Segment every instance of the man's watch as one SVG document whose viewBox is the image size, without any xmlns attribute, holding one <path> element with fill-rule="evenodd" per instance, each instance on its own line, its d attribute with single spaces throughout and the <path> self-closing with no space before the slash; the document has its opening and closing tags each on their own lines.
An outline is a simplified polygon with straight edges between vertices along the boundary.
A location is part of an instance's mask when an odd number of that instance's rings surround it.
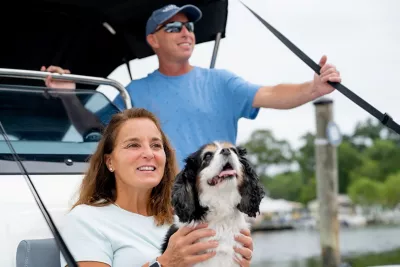
<svg viewBox="0 0 400 267">
<path fill-rule="evenodd" d="M 160 263 L 158 262 L 157 258 L 155 260 L 151 261 L 150 262 L 149 267 L 162 267 Z"/>
</svg>

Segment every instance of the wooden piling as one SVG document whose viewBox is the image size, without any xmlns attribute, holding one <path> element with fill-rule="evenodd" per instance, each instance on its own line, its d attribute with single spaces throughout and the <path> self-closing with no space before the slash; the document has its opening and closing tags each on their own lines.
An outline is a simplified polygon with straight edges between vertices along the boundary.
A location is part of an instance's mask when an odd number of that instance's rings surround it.
<svg viewBox="0 0 400 267">
<path fill-rule="evenodd" d="M 338 209 L 337 199 L 338 191 L 338 172 L 337 161 L 336 146 L 332 145 L 328 140 L 327 128 L 329 123 L 333 121 L 333 101 L 327 98 L 323 98 L 314 102 L 316 113 L 316 135 L 315 144 L 316 166 L 317 197 L 319 205 L 319 224 L 321 252 L 323 267 L 339 267 L 340 263 L 339 232 Z"/>
</svg>

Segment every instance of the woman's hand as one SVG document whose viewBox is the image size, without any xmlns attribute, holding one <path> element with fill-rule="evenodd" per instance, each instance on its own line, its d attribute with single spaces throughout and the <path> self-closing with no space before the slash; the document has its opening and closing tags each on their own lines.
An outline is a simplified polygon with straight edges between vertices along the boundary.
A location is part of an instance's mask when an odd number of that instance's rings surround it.
<svg viewBox="0 0 400 267">
<path fill-rule="evenodd" d="M 197 242 L 200 238 L 211 237 L 215 235 L 215 231 L 211 229 L 206 229 L 207 224 L 202 224 L 195 227 L 191 227 L 187 226 L 180 229 L 171 236 L 166 251 L 157 259 L 163 267 L 186 267 L 206 260 L 216 255 L 215 252 L 205 252 L 206 250 L 215 248 L 219 245 L 217 241 Z"/>
<path fill-rule="evenodd" d="M 251 258 L 252 260 L 253 246 L 253 242 L 251 236 L 250 231 L 246 229 L 247 230 L 242 230 L 241 233 L 243 235 L 237 235 L 235 238 L 236 241 L 242 243 L 243 247 L 234 247 L 235 252 L 241 255 L 242 255 L 242 259 L 237 258 L 236 256 L 234 260 L 242 267 L 246 267 L 250 266 Z"/>
</svg>

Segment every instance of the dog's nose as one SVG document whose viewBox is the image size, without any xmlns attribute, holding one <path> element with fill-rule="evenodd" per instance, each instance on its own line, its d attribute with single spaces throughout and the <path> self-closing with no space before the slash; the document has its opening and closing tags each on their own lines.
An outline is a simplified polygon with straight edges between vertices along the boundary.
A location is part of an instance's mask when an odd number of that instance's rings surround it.
<svg viewBox="0 0 400 267">
<path fill-rule="evenodd" d="M 225 156 L 227 156 L 231 154 L 231 153 L 230 149 L 226 148 L 223 148 L 220 153 Z"/>
</svg>

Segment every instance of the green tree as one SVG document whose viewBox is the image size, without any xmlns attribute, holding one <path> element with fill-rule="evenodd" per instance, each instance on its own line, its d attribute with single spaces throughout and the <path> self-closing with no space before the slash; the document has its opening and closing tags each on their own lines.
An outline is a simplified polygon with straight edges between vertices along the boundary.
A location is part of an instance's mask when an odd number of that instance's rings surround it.
<svg viewBox="0 0 400 267">
<path fill-rule="evenodd" d="M 315 177 L 312 177 L 308 182 L 307 184 L 303 184 L 301 187 L 300 194 L 298 201 L 304 204 L 306 204 L 317 197 L 316 191 L 317 191 L 316 185 L 316 181 Z"/>
<path fill-rule="evenodd" d="M 286 140 L 277 140 L 270 130 L 263 129 L 254 131 L 251 135 L 248 142 L 242 145 L 247 149 L 249 155 L 249 159 L 255 166 L 256 170 L 259 175 L 267 174 L 267 171 L 273 166 L 277 166 L 284 167 L 288 171 L 293 160 L 293 152 L 291 147 Z"/>
<path fill-rule="evenodd" d="M 398 146 L 400 145 L 400 135 L 385 126 L 378 121 L 372 118 L 368 118 L 366 121 L 357 123 L 356 127 L 352 136 L 353 143 L 356 144 L 361 151 L 368 147 L 368 143 L 372 144 L 376 141 L 382 139 L 391 141 Z M 361 143 L 357 142 L 361 140 Z"/>
<path fill-rule="evenodd" d="M 360 137 L 368 139 L 371 141 L 373 141 L 381 138 L 382 130 L 386 127 L 369 117 L 366 121 L 357 123 L 353 134 L 353 138 L 358 137 Z"/>
<path fill-rule="evenodd" d="M 279 174 L 265 181 L 265 185 L 271 198 L 283 198 L 287 200 L 294 201 L 298 201 L 301 191 L 303 185 L 301 179 L 300 172 L 288 172 L 286 173 Z"/>
<path fill-rule="evenodd" d="M 302 182 L 305 184 L 307 184 L 311 178 L 315 175 L 315 150 L 314 143 L 315 137 L 312 133 L 307 133 L 301 137 L 301 139 L 304 143 L 303 147 L 298 148 L 300 149 L 294 153 L 295 155 L 295 160 L 298 164 L 301 172 Z"/>
<path fill-rule="evenodd" d="M 349 175 L 350 175 L 350 182 L 352 182 L 356 180 L 360 177 L 365 177 L 372 180 L 379 181 L 383 180 L 380 169 L 378 161 L 372 160 L 368 157 L 364 157 L 361 164 L 351 171 Z"/>
<path fill-rule="evenodd" d="M 374 145 L 366 149 L 365 152 L 366 157 L 378 163 L 377 166 L 379 170 L 379 175 L 378 179 L 381 181 L 385 180 L 387 176 L 395 172 L 399 169 L 400 155 L 400 149 L 393 141 L 389 140 L 375 140 Z"/>
<path fill-rule="evenodd" d="M 351 182 L 351 172 L 363 163 L 362 155 L 356 149 L 349 141 L 345 141 L 339 145 L 337 150 L 338 156 L 338 188 L 340 194 L 347 194 L 347 189 Z"/>
<path fill-rule="evenodd" d="M 378 201 L 378 192 L 386 178 L 397 171 L 400 160 L 400 136 L 382 125 L 377 121 L 370 118 L 357 124 L 352 135 L 344 135 L 342 144 L 337 147 L 338 163 L 339 194 L 351 194 L 359 201 L 369 202 L 369 200 Z M 250 160 L 255 166 L 271 197 L 284 198 L 305 203 L 316 197 L 315 166 L 315 135 L 309 132 L 300 137 L 304 144 L 297 151 L 293 151 L 288 141 L 276 138 L 270 130 L 261 129 L 253 132 L 249 139 L 243 146 L 247 148 Z M 393 204 L 396 198 L 393 189 L 387 187 L 389 198 L 388 202 Z M 270 169 L 278 166 L 282 171 L 277 175 L 270 177 Z M 293 163 L 297 163 L 299 170 L 293 173 Z M 362 188 L 367 190 L 364 194 Z"/>
<path fill-rule="evenodd" d="M 387 179 L 384 184 L 384 196 L 385 202 L 391 209 L 400 203 L 400 172 L 397 172 L 397 173 L 390 175 Z"/>
<path fill-rule="evenodd" d="M 348 141 L 344 141 L 337 147 L 338 159 L 338 173 L 339 193 L 347 193 L 347 188 L 352 180 L 350 175 L 351 171 L 357 168 L 361 165 L 363 161 L 362 156 L 356 148 Z M 294 154 L 296 155 L 295 159 L 299 165 L 301 171 L 302 177 L 304 184 L 308 184 L 313 176 L 315 176 L 315 148 L 314 143 L 315 137 L 312 133 L 308 133 L 302 137 L 303 142 L 304 140 L 304 145 Z M 349 138 L 345 139 L 349 141 Z"/>
<path fill-rule="evenodd" d="M 379 182 L 368 179 L 368 178 L 361 177 L 355 181 L 350 185 L 348 189 L 348 193 L 353 202 L 364 206 L 368 206 L 376 204 L 381 204 L 383 200 L 383 184 Z"/>
<path fill-rule="evenodd" d="M 359 166 L 352 170 L 350 174 L 351 180 L 353 180 L 358 177 L 365 177 L 374 180 L 384 182 L 389 175 L 395 173 L 398 169 L 398 165 L 400 161 L 400 148 L 396 145 L 394 141 L 389 140 L 385 140 L 379 139 L 374 142 L 371 146 L 367 148 L 361 153 L 358 155 L 362 156 L 362 162 Z"/>
</svg>

